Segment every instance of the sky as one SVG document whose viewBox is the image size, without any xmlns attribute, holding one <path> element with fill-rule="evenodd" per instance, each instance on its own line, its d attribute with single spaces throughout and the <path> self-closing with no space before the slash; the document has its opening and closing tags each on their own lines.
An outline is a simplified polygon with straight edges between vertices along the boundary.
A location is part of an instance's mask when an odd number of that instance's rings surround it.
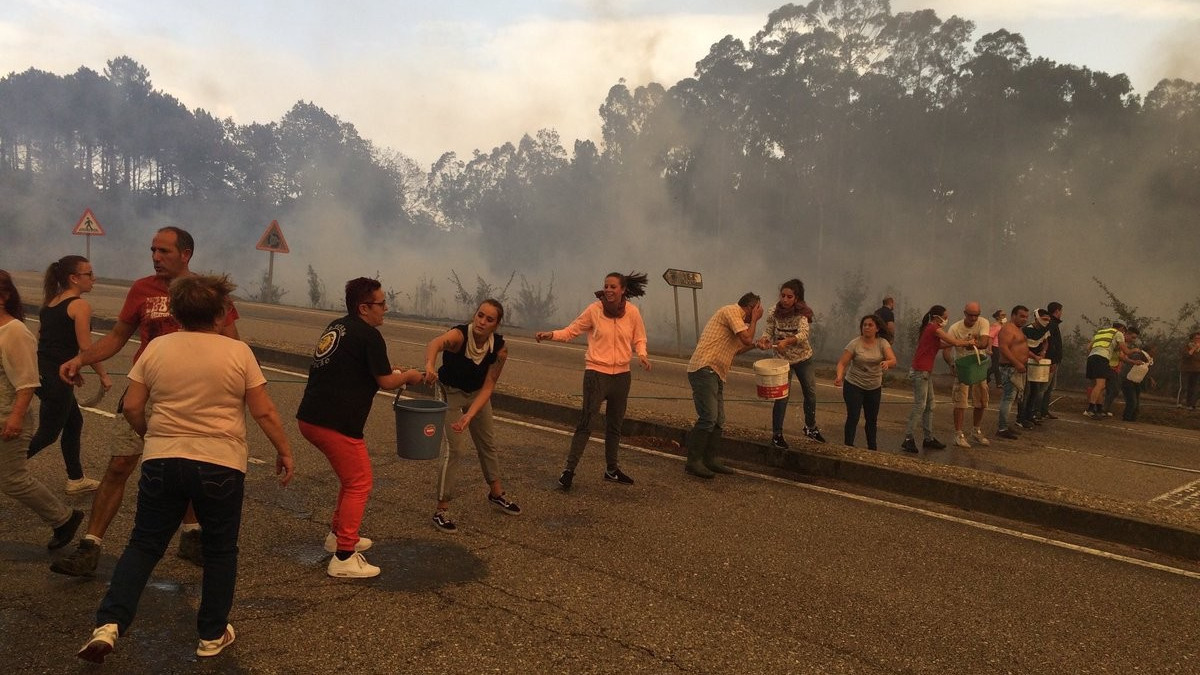
<svg viewBox="0 0 1200 675">
<path fill-rule="evenodd" d="M 339 3 L 272 0 L 213 0 L 203 3 L 77 0 L 6 0 L 0 8 L 0 75 L 35 68 L 65 76 L 84 66 L 101 73 L 108 60 L 126 54 L 149 70 L 153 87 L 173 95 L 184 104 L 242 124 L 279 120 L 298 100 L 310 101 L 355 127 L 363 137 L 414 158 L 427 167 L 447 150 L 465 157 L 548 127 L 558 130 L 569 153 L 575 138 L 599 139 L 599 107 L 611 86 L 624 79 L 630 88 L 656 81 L 667 86 L 693 74 L 695 64 L 725 34 L 748 40 L 783 2 L 754 0 L 529 0 L 518 3 L 472 0 L 436 3 L 405 0 L 351 0 Z M 1200 0 L 893 0 L 892 13 L 931 8 L 944 20 L 954 14 L 976 22 L 976 38 L 999 27 L 1023 34 L 1033 55 L 1131 77 L 1136 92 L 1143 95 L 1165 76 L 1200 81 Z"/>
</svg>

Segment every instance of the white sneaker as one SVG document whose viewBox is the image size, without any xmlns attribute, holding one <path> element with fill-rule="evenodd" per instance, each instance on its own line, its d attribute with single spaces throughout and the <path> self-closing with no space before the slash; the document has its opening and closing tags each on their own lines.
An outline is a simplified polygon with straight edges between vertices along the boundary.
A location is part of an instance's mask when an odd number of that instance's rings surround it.
<svg viewBox="0 0 1200 675">
<path fill-rule="evenodd" d="M 955 440 L 954 442 L 956 446 L 964 448 L 970 448 L 971 446 L 967 440 L 964 433 L 962 431 L 958 431 L 955 436 Z"/>
<path fill-rule="evenodd" d="M 990 441 L 984 434 L 981 429 L 977 428 L 972 432 L 972 439 L 977 443 L 983 446 L 987 446 L 990 445 Z"/>
<path fill-rule="evenodd" d="M 100 481 L 87 477 L 83 477 L 79 479 L 68 479 L 66 482 L 65 493 L 69 495 L 76 495 L 94 491 L 100 486 Z"/>
<path fill-rule="evenodd" d="M 226 629 L 220 637 L 212 640 L 208 640 L 200 639 L 195 654 L 201 657 L 212 657 L 217 655 L 236 640 L 236 633 L 232 624 L 227 624 Z"/>
<path fill-rule="evenodd" d="M 335 553 L 337 549 L 337 539 L 335 534 L 330 531 L 325 539 L 324 544 L 324 550 L 329 553 Z M 354 547 L 354 551 L 359 552 L 367 550 L 371 548 L 373 544 L 373 540 L 361 536 Z"/>
<path fill-rule="evenodd" d="M 379 567 L 369 564 L 360 552 L 355 552 L 345 560 L 339 560 L 336 555 L 330 560 L 327 569 L 327 574 L 332 577 L 345 578 L 368 578 L 378 576 L 381 571 Z"/>
<path fill-rule="evenodd" d="M 89 641 L 77 653 L 78 658 L 97 664 L 103 663 L 105 657 L 113 651 L 118 634 L 118 627 L 116 623 L 108 623 L 95 628 Z"/>
</svg>

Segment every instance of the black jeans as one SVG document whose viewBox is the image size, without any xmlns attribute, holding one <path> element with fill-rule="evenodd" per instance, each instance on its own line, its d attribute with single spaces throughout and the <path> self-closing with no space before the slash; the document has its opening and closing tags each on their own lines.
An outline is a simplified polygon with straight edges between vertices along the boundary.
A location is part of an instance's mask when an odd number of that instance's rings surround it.
<svg viewBox="0 0 1200 675">
<path fill-rule="evenodd" d="M 868 449 L 873 450 L 877 449 L 877 419 L 880 406 L 882 389 L 865 390 L 847 381 L 843 381 L 843 397 L 846 405 L 847 415 L 844 430 L 844 443 L 848 446 L 854 446 L 860 411 L 865 420 L 865 430 Z"/>
<path fill-rule="evenodd" d="M 39 425 L 31 438 L 26 457 L 31 458 L 43 449 L 54 443 L 61 436 L 60 446 L 67 475 L 69 479 L 81 479 L 84 475 L 80 458 L 83 418 L 76 400 L 73 387 L 61 381 L 55 371 L 52 377 L 48 374 L 42 375 L 42 384 L 36 392 L 40 400 L 39 415 Z"/>
<path fill-rule="evenodd" d="M 1124 402 L 1123 420 L 1128 421 L 1136 421 L 1140 406 L 1140 397 L 1141 383 L 1136 383 L 1124 378 L 1121 382 L 1121 389 Z"/>
</svg>

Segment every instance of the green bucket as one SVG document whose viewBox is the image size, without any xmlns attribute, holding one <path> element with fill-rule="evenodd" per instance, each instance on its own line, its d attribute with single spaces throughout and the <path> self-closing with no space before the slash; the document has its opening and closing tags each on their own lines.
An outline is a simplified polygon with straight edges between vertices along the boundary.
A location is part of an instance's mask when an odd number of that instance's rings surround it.
<svg viewBox="0 0 1200 675">
<path fill-rule="evenodd" d="M 436 459 L 440 453 L 447 404 L 443 401 L 426 399 L 401 399 L 398 395 L 393 405 L 396 421 L 397 443 L 397 453 L 401 458 L 419 460 Z"/>
<path fill-rule="evenodd" d="M 975 346 L 974 353 L 960 357 L 955 360 L 955 371 L 959 382 L 968 385 L 974 385 L 986 380 L 990 364 L 990 358 Z"/>
</svg>

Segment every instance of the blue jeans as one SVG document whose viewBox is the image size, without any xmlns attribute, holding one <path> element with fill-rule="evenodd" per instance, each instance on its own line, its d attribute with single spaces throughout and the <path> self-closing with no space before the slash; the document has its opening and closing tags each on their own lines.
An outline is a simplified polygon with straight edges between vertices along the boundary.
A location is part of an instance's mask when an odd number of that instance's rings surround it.
<svg viewBox="0 0 1200 675">
<path fill-rule="evenodd" d="M 860 414 L 865 418 L 865 429 L 867 448 L 871 450 L 877 450 L 877 419 L 880 406 L 882 389 L 865 390 L 847 381 L 843 381 L 843 397 L 847 411 L 847 416 L 844 428 L 844 444 L 853 448 Z"/>
<path fill-rule="evenodd" d="M 933 437 L 932 423 L 934 406 L 934 390 L 931 380 L 931 372 L 914 370 L 909 372 L 913 388 L 913 403 L 908 420 L 906 430 L 906 437 L 912 437 L 918 419 L 920 417 L 925 440 Z"/>
<path fill-rule="evenodd" d="M 1038 407 L 1041 403 L 1047 383 L 1031 382 L 1027 382 L 1025 391 L 1019 409 L 1018 419 L 1031 423 L 1038 412 Z"/>
<path fill-rule="evenodd" d="M 693 393 L 693 400 L 698 418 L 692 429 L 704 432 L 709 432 L 723 429 L 725 418 L 723 395 L 724 383 L 711 367 L 705 367 L 687 374 Z"/>
<path fill-rule="evenodd" d="M 115 622 L 123 635 L 133 621 L 141 595 L 153 571 L 181 522 L 188 504 L 192 503 L 202 529 L 202 546 L 204 558 L 201 599 L 197 615 L 197 631 L 200 639 L 213 640 L 224 634 L 233 599 L 237 572 L 238 540 L 242 509 L 245 474 L 235 469 L 183 458 L 165 458 L 143 461 L 134 526 L 128 543 L 114 569 L 108 590 L 96 614 L 96 626 Z"/>
<path fill-rule="evenodd" d="M 815 375 L 811 358 L 807 360 L 790 364 L 789 378 L 793 373 L 800 385 L 804 399 L 803 404 L 803 409 L 806 428 L 817 428 L 815 418 L 817 406 L 815 383 Z M 774 435 L 782 435 L 785 417 L 791 391 L 788 396 L 774 401 L 772 413 L 772 430 Z"/>
<path fill-rule="evenodd" d="M 1002 364 L 999 369 L 1003 391 L 998 413 L 998 430 L 1004 430 L 1008 428 L 1008 416 L 1015 398 L 1025 388 L 1025 373 L 1018 373 L 1012 365 Z"/>
</svg>

